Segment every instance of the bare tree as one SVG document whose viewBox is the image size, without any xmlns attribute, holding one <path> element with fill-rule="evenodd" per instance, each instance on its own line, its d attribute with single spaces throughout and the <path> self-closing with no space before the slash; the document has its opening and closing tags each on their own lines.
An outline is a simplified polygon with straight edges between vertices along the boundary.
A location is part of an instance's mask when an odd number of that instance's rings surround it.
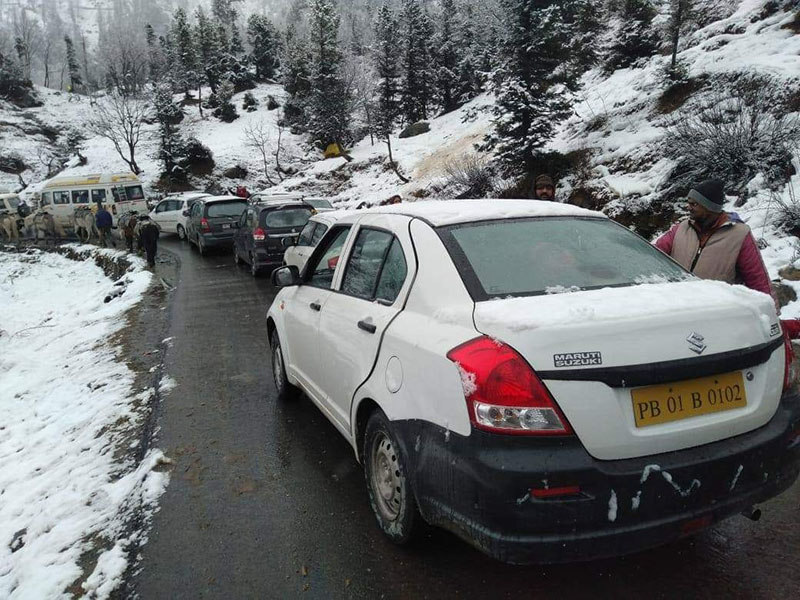
<svg viewBox="0 0 800 600">
<path fill-rule="evenodd" d="M 280 158 L 282 150 L 282 138 L 284 127 L 283 121 L 282 117 L 279 117 L 277 123 L 277 132 L 278 132 L 276 148 L 275 149 L 275 153 L 276 171 L 278 176 L 281 181 L 284 179 L 282 173 L 284 172 L 281 166 L 280 162 Z"/>
<path fill-rule="evenodd" d="M 279 136 L 278 150 L 274 151 L 271 142 L 271 137 L 269 127 L 263 119 L 255 123 L 247 126 L 244 131 L 246 142 L 246 146 L 256 149 L 261 155 L 263 163 L 264 174 L 266 179 L 271 186 L 275 184 L 269 173 L 269 162 L 274 153 L 277 163 L 279 159 L 280 147 L 280 138 Z"/>
<path fill-rule="evenodd" d="M 144 100 L 131 96 L 126 96 L 116 91 L 96 105 L 94 118 L 91 124 L 92 130 L 97 134 L 111 141 L 120 157 L 129 167 L 133 173 L 138 174 L 142 171 L 135 160 L 135 150 L 142 137 L 142 126 L 150 111 L 150 107 Z"/>
</svg>

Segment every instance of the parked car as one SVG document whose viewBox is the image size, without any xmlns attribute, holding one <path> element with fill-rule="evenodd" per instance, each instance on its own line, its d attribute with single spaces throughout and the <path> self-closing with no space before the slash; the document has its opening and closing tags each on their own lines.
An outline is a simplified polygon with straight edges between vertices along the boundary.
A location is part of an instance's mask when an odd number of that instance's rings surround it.
<svg viewBox="0 0 800 600">
<path fill-rule="evenodd" d="M 267 314 L 273 376 L 280 400 L 303 390 L 348 441 L 365 469 L 368 496 L 380 528 L 396 543 L 411 540 L 421 519 L 449 530 L 495 558 L 514 563 L 567 561 L 622 554 L 662 544 L 740 513 L 755 515 L 752 507 L 791 487 L 800 469 L 800 398 L 772 298 L 743 287 L 697 279 L 641 238 L 598 213 L 562 204 L 531 201 L 492 200 L 407 203 L 362 211 L 338 220 L 320 241 L 301 274 L 294 264 L 274 270 L 273 283 L 282 286 Z"/>
<path fill-rule="evenodd" d="M 290 238 L 284 240 L 284 245 L 290 244 L 283 256 L 283 264 L 288 265 L 296 265 L 300 271 L 310 255 L 326 231 L 340 218 L 351 213 L 351 211 L 342 210 L 319 212 L 311 217 L 301 231 L 296 241 Z"/>
<path fill-rule="evenodd" d="M 175 233 L 182 240 L 186 239 L 187 218 L 183 213 L 189 209 L 197 199 L 211 196 L 210 194 L 201 192 L 184 192 L 186 193 L 173 194 L 166 197 L 157 203 L 154 208 L 149 214 L 152 221 L 158 226 L 162 233 L 168 234 Z"/>
<path fill-rule="evenodd" d="M 310 205 L 317 211 L 321 212 L 326 211 L 333 211 L 335 209 L 329 200 L 318 197 L 310 197 L 301 193 L 289 192 L 272 192 L 268 190 L 262 192 L 258 192 L 250 196 L 249 201 L 254 204 L 259 203 L 293 200 L 301 200 Z"/>
<path fill-rule="evenodd" d="M 196 246 L 201 255 L 205 254 L 208 249 L 214 247 L 230 247 L 235 232 L 241 215 L 248 206 L 247 200 L 237 196 L 209 196 L 196 199 L 191 208 L 184 215 L 188 217 L 186 233 L 188 241 Z"/>
<path fill-rule="evenodd" d="M 286 245 L 283 240 L 289 240 L 292 244 L 297 238 L 314 211 L 312 207 L 300 200 L 278 200 L 249 205 L 241 215 L 233 241 L 233 249 L 234 259 L 237 265 L 243 261 L 250 265 L 251 272 L 255 277 L 263 267 L 270 265 L 278 266 L 282 263 Z"/>
</svg>

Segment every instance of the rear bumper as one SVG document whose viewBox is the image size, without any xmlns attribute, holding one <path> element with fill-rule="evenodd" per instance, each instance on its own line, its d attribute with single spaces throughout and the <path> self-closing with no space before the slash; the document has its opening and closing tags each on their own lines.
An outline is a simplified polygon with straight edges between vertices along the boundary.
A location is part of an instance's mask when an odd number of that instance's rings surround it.
<svg viewBox="0 0 800 600">
<path fill-rule="evenodd" d="M 278 266 L 282 264 L 285 251 L 283 247 L 274 248 L 266 247 L 260 247 L 256 246 L 255 251 L 256 262 L 259 267 L 264 266 Z"/>
<path fill-rule="evenodd" d="M 496 435 L 475 431 L 466 438 L 421 421 L 396 421 L 399 440 L 409 458 L 415 495 L 424 518 L 430 523 L 444 527 L 495 558 L 510 563 L 550 563 L 586 560 L 624 554 L 663 544 L 728 517 L 775 496 L 790 487 L 800 472 L 800 397 L 785 398 L 772 420 L 760 429 L 736 437 L 695 448 L 634 459 L 602 462 L 591 457 L 575 437 L 542 439 Z M 535 498 L 530 490 L 579 485 L 580 494 L 550 498 Z"/>
<path fill-rule="evenodd" d="M 219 247 L 221 246 L 230 247 L 233 240 L 235 230 L 231 230 L 230 232 L 220 233 L 198 233 L 198 238 L 201 238 L 204 246 L 209 247 Z"/>
</svg>

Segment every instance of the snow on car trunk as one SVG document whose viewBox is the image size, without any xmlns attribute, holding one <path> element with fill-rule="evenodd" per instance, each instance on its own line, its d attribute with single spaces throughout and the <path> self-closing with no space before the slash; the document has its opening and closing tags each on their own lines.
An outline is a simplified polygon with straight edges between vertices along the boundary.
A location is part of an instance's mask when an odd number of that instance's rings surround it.
<svg viewBox="0 0 800 600">
<path fill-rule="evenodd" d="M 140 259 L 131 259 L 135 265 L 124 277 L 125 292 L 104 303 L 114 285 L 92 261 L 77 262 L 56 254 L 33 252 L 26 254 L 0 254 L 0 412 L 3 416 L 0 425 L 0 597 L 41 598 L 60 596 L 77 581 L 84 581 L 82 589 L 96 597 L 106 597 L 120 582 L 128 561 L 128 544 L 142 532 L 126 531 L 126 521 L 143 506 L 152 506 L 166 485 L 167 475 L 151 470 L 162 458 L 161 452 L 151 450 L 140 463 L 131 458 L 132 436 L 143 417 L 137 406 L 145 405 L 152 389 L 135 396 L 131 390 L 135 377 L 111 342 L 111 336 L 125 325 L 124 314 L 140 300 L 151 280 Z M 94 250 L 113 258 L 115 251 Z M 98 557 L 95 568 L 91 557 Z"/>
<path fill-rule="evenodd" d="M 474 317 L 477 329 L 512 346 L 521 353 L 542 378 L 587 450 L 598 459 L 630 458 L 691 447 L 743 433 L 764 425 L 774 414 L 781 394 L 784 365 L 780 331 L 772 300 L 764 294 L 718 282 L 691 280 L 492 300 L 476 303 Z"/>
</svg>

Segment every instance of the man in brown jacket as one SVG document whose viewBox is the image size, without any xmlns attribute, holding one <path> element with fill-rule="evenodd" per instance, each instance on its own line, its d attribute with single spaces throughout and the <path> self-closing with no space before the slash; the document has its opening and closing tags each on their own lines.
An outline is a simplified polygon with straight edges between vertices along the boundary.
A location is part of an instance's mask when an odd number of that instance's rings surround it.
<svg viewBox="0 0 800 600">
<path fill-rule="evenodd" d="M 691 272 L 702 278 L 742 284 L 752 289 L 771 295 L 771 291 L 768 274 L 755 241 L 749 227 L 738 219 L 733 219 L 723 211 L 724 195 L 724 183 L 717 179 L 709 179 L 690 189 L 687 200 L 690 217 L 677 223 L 666 233 L 656 240 L 655 245 Z"/>
</svg>

